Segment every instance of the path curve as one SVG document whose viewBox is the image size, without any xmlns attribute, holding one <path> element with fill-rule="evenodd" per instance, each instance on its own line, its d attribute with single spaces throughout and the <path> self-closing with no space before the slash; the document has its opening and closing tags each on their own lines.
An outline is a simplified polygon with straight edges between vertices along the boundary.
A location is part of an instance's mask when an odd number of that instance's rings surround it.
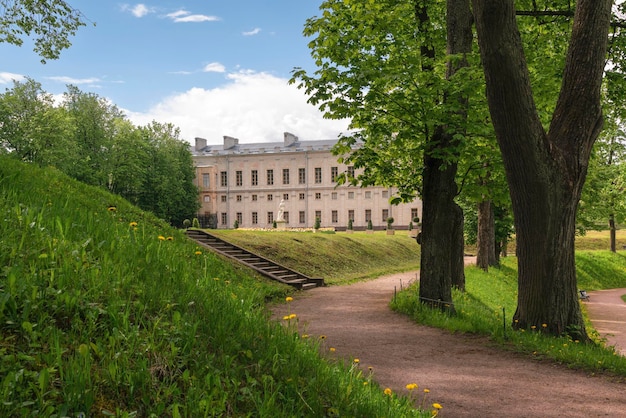
<svg viewBox="0 0 626 418">
<path fill-rule="evenodd" d="M 445 331 L 416 324 L 403 315 L 391 311 L 387 306 L 396 288 L 398 290 L 417 278 L 417 272 L 407 272 L 347 286 L 334 286 L 313 289 L 300 293 L 289 306 L 285 304 L 273 307 L 274 318 L 281 318 L 289 312 L 298 314 L 300 331 L 315 336 L 326 335 L 325 346 L 336 350 L 332 355 L 349 359 L 358 357 L 362 368 L 372 367 L 375 380 L 383 387 L 388 387 L 399 393 L 406 393 L 405 385 L 417 382 L 420 392 L 425 388 L 430 389 L 429 400 L 443 405 L 442 417 L 505 417 L 510 418 L 535 416 L 550 417 L 626 417 L 626 384 L 603 377 L 593 376 L 550 363 L 532 359 L 525 355 L 508 352 L 493 347 L 486 337 L 453 335 Z"/>
<path fill-rule="evenodd" d="M 626 304 L 621 297 L 626 294 L 626 288 L 620 288 L 616 289 L 612 289 L 589 292 L 589 301 L 585 302 L 588 312 L 589 317 L 594 327 L 602 337 L 606 338 L 608 345 L 612 346 L 623 355 L 626 355 Z"/>
</svg>

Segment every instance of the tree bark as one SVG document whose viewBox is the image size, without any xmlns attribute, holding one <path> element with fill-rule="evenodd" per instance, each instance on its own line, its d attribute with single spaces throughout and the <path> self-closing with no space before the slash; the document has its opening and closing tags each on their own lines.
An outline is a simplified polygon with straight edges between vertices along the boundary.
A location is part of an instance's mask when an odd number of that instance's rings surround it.
<svg viewBox="0 0 626 418">
<path fill-rule="evenodd" d="M 487 272 L 490 266 L 498 266 L 498 261 L 495 234 L 495 220 L 493 206 L 491 200 L 483 200 L 478 205 L 478 223 L 477 246 L 477 266 Z"/>
<path fill-rule="evenodd" d="M 533 326 L 555 335 L 568 334 L 579 340 L 588 340 L 579 306 L 574 255 L 575 217 L 581 190 L 584 182 L 591 148 L 601 129 L 600 89 L 607 45 L 612 0 L 578 0 L 561 89 L 549 132 L 545 132 L 540 122 L 533 99 L 520 35 L 515 22 L 514 0 L 472 0 L 486 81 L 488 102 L 499 145 L 503 156 L 512 200 L 517 240 L 518 268 L 518 305 L 513 324 L 514 328 L 527 328 Z"/>
<path fill-rule="evenodd" d="M 420 283 L 420 300 L 443 309 L 453 309 L 451 291 L 453 282 L 458 288 L 464 288 L 465 281 L 463 268 L 459 272 L 459 265 L 463 265 L 463 233 L 462 229 L 463 215 L 458 213 L 459 208 L 454 201 L 457 193 L 457 186 L 455 180 L 457 169 L 457 163 L 441 157 L 441 155 L 454 155 L 449 151 L 458 145 L 458 140 L 452 133 L 462 133 L 462 128 L 439 125 L 426 145 L 424 156 L 423 185 L 422 239 Z M 447 54 L 470 53 L 473 39 L 472 30 L 472 20 L 469 0 L 447 0 Z M 468 65 L 464 59 L 453 63 L 449 61 L 446 75 L 449 80 L 460 67 Z M 420 25 L 424 25 L 428 20 L 425 6 L 416 2 L 416 16 Z M 457 100 L 463 109 L 468 104 L 465 97 L 445 97 L 444 101 Z M 422 55 L 429 58 L 434 58 L 434 48 L 422 47 Z"/>
<path fill-rule="evenodd" d="M 615 253 L 616 251 L 616 231 L 615 218 L 614 214 L 610 214 L 609 217 L 610 242 L 610 250 Z"/>
</svg>

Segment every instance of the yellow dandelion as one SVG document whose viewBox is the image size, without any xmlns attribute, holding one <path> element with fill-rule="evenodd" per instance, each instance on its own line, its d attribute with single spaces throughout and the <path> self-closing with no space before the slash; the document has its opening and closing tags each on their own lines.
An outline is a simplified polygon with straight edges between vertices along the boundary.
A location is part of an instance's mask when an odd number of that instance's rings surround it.
<svg viewBox="0 0 626 418">
<path fill-rule="evenodd" d="M 283 320 L 287 320 L 286 321 L 290 319 L 289 316 L 290 315 L 285 315 L 287 316 L 283 316 Z"/>
<path fill-rule="evenodd" d="M 134 222 L 130 222 L 129 225 L 129 226 L 133 228 L 136 227 L 137 227 L 138 223 L 133 221 Z"/>
<path fill-rule="evenodd" d="M 333 347 L 330 347 L 329 350 L 330 352 L 334 352 L 337 350 Z"/>
<path fill-rule="evenodd" d="M 303 334 L 301 338 L 304 339 L 308 339 L 309 337 L 309 335 L 307 334 Z"/>
<path fill-rule="evenodd" d="M 360 361 L 358 358 L 355 358 L 353 361 L 353 363 L 357 364 L 361 362 Z"/>
<path fill-rule="evenodd" d="M 384 394 L 388 396 L 391 396 L 392 394 L 392 390 L 389 388 L 385 388 L 384 390 Z"/>
<path fill-rule="evenodd" d="M 543 328 L 547 328 L 548 325 L 545 323 L 543 323 L 542 326 Z"/>
<path fill-rule="evenodd" d="M 165 239 L 168 241 L 172 241 L 175 239 L 171 236 L 169 236 Z"/>
<path fill-rule="evenodd" d="M 430 393 L 430 390 L 426 388 L 422 390 L 424 391 L 423 392 L 427 394 L 428 393 Z"/>
<path fill-rule="evenodd" d="M 107 210 L 110 212 L 113 212 L 117 210 L 118 209 L 114 206 L 109 206 Z"/>
<path fill-rule="evenodd" d="M 294 313 L 293 313 L 289 315 L 289 319 L 294 319 L 298 316 Z"/>
<path fill-rule="evenodd" d="M 373 367 L 371 366 L 369 366 L 368 369 L 369 372 L 372 372 L 373 371 Z"/>
<path fill-rule="evenodd" d="M 363 383 L 364 386 L 367 386 L 368 384 L 367 380 L 366 382 L 365 380 Z"/>
<path fill-rule="evenodd" d="M 326 337 L 325 335 L 322 335 L 318 337 L 323 340 L 327 338 Z"/>
<path fill-rule="evenodd" d="M 406 387 L 407 390 L 412 391 L 418 388 L 418 385 L 415 383 L 409 383 L 411 384 L 407 384 Z"/>
<path fill-rule="evenodd" d="M 440 404 L 436 403 L 434 403 L 433 402 L 432 407 L 438 410 L 442 409 L 443 408 Z"/>
<path fill-rule="evenodd" d="M 203 253 L 200 251 L 195 251 L 194 255 L 195 254 L 196 255 L 200 255 Z"/>
<path fill-rule="evenodd" d="M 534 325 L 532 325 L 531 328 L 533 330 L 535 330 L 537 327 Z"/>
<path fill-rule="evenodd" d="M 159 235 L 158 238 L 160 241 L 164 241 L 165 239 L 165 237 L 161 235 Z"/>
<path fill-rule="evenodd" d="M 293 300 L 293 298 L 289 296 L 290 297 L 287 297 L 285 298 L 286 302 L 292 302 Z"/>
</svg>

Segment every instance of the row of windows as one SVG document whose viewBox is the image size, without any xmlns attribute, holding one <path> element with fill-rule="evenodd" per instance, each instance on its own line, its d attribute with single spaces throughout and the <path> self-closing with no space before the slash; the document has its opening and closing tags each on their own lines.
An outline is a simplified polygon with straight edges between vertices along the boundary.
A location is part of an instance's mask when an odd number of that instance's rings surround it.
<svg viewBox="0 0 626 418">
<path fill-rule="evenodd" d="M 331 223 L 335 224 L 338 223 L 339 218 L 339 214 L 337 210 L 331 210 Z M 251 224 L 256 226 L 259 222 L 259 213 L 255 211 L 251 213 Z M 302 224 L 306 223 L 306 211 L 299 211 L 298 216 L 298 223 Z M 386 222 L 389 216 L 389 209 L 382 209 L 381 214 L 381 218 L 382 222 Z M 266 215 L 267 217 L 267 224 L 271 224 L 275 221 L 274 212 L 268 211 Z M 372 212 L 370 209 L 366 209 L 364 213 L 365 217 L 365 222 L 370 222 L 372 219 Z M 242 226 L 244 221 L 242 212 L 236 212 L 236 219 L 239 225 Z M 221 225 L 228 225 L 228 214 L 224 212 L 221 215 Z M 348 210 L 348 219 L 354 222 L 355 218 L 355 210 Z M 290 221 L 289 212 L 285 211 L 283 215 L 285 223 L 289 224 Z M 417 208 L 411 208 L 411 215 L 412 219 L 418 216 Z M 322 220 L 322 212 L 318 210 L 319 211 L 315 211 L 315 218 Z"/>
<path fill-rule="evenodd" d="M 350 201 L 356 197 L 353 191 L 347 192 L 347 197 Z M 365 191 L 364 194 L 365 199 L 372 199 L 372 191 Z M 331 200 L 338 200 L 338 192 L 331 192 Z M 320 200 L 322 198 L 322 194 L 319 191 L 314 194 L 316 200 Z M 299 200 L 305 200 L 307 194 L 303 193 L 299 193 L 298 196 Z M 258 194 L 251 194 L 251 201 L 258 201 Z M 241 202 L 244 196 L 239 194 L 235 196 L 237 202 Z M 274 194 L 268 194 L 265 198 L 269 201 L 273 201 Z M 382 198 L 388 198 L 388 191 L 383 189 L 382 193 Z M 283 200 L 289 200 L 289 193 L 285 193 L 281 196 Z M 227 195 L 220 195 L 221 202 L 227 202 Z M 205 202 L 209 202 L 211 197 L 207 195 L 203 198 Z"/>
<path fill-rule="evenodd" d="M 266 185 L 275 185 L 275 180 L 274 169 L 266 169 Z M 243 186 L 244 180 L 243 171 L 237 170 L 235 173 L 235 186 L 239 187 Z M 282 185 L 290 185 L 290 169 L 286 168 L 282 170 Z M 250 178 L 252 186 L 259 186 L 259 174 L 258 170 L 251 170 Z M 316 167 L 314 170 L 314 179 L 316 184 L 322 184 L 322 167 Z M 298 168 L 298 184 L 306 184 L 306 168 Z M 220 171 L 220 187 L 228 187 L 228 171 Z M 337 182 L 339 175 L 338 167 L 331 167 L 331 180 L 333 183 Z M 210 188 L 210 174 L 204 172 L 202 181 L 204 188 Z M 354 177 L 354 166 L 347 167 L 347 177 Z"/>
</svg>

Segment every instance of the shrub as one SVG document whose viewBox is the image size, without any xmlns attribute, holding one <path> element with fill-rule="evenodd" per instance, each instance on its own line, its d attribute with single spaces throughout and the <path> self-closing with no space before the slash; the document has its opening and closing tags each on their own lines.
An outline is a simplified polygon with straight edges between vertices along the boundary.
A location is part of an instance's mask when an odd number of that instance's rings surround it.
<svg viewBox="0 0 626 418">
<path fill-rule="evenodd" d="M 353 228 L 353 223 L 352 219 L 350 219 L 348 220 L 348 224 L 347 228 L 348 230 L 352 230 Z"/>
<path fill-rule="evenodd" d="M 237 220 L 235 220 L 233 226 L 234 229 L 238 229 L 239 227 L 239 221 Z"/>
<path fill-rule="evenodd" d="M 373 229 L 373 225 L 371 220 L 368 220 L 367 227 L 368 230 L 372 230 Z"/>
<path fill-rule="evenodd" d="M 321 225 L 321 221 L 319 217 L 316 217 L 314 227 L 315 230 L 318 230 L 319 229 Z"/>
<path fill-rule="evenodd" d="M 277 228 L 277 223 L 278 222 L 274 221 L 272 222 L 272 226 L 274 229 Z"/>
<path fill-rule="evenodd" d="M 412 231 L 413 227 L 413 223 L 411 222 L 410 221 L 408 227 L 409 231 Z"/>
<path fill-rule="evenodd" d="M 386 221 L 387 221 L 387 228 L 390 229 L 392 228 L 392 225 L 394 221 L 394 218 L 392 217 L 388 217 Z"/>
<path fill-rule="evenodd" d="M 194 228 L 198 228 L 200 227 L 198 218 L 193 218 L 192 225 Z"/>
<path fill-rule="evenodd" d="M 187 229 L 191 226 L 191 221 L 188 219 L 184 219 L 183 222 L 183 226 L 186 230 Z"/>
</svg>

